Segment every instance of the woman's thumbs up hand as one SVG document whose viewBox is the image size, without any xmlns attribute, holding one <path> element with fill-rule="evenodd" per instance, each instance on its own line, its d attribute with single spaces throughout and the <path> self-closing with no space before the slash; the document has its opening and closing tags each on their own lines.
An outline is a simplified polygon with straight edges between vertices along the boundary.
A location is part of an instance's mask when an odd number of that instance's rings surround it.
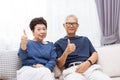
<svg viewBox="0 0 120 80">
<path fill-rule="evenodd" d="M 27 46 L 28 39 L 25 29 L 23 31 L 23 36 L 21 38 L 21 48 L 22 50 L 26 50 Z"/>
</svg>

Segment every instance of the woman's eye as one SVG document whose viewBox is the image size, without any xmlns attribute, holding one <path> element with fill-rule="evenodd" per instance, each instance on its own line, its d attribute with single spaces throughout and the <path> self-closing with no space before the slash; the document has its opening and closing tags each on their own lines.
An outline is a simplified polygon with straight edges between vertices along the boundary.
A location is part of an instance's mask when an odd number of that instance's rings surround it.
<svg viewBox="0 0 120 80">
<path fill-rule="evenodd" d="M 41 29 L 38 29 L 39 32 Z"/>
<path fill-rule="evenodd" d="M 46 28 L 42 29 L 45 30 L 46 30 Z"/>
</svg>

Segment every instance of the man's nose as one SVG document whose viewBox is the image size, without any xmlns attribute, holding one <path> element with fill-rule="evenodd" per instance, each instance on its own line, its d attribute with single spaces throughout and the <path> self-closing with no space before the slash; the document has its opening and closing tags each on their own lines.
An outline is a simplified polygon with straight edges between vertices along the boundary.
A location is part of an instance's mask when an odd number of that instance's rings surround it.
<svg viewBox="0 0 120 80">
<path fill-rule="evenodd" d="M 70 27 L 73 27 L 73 24 L 70 24 Z"/>
</svg>

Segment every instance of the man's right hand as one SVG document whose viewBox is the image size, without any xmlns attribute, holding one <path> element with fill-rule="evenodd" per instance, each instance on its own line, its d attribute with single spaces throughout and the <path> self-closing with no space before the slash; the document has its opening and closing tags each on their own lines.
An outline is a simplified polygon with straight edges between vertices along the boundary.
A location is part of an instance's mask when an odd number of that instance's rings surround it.
<svg viewBox="0 0 120 80">
<path fill-rule="evenodd" d="M 23 31 L 23 36 L 21 38 L 21 48 L 22 50 L 26 50 L 27 46 L 28 39 L 25 29 Z"/>
<path fill-rule="evenodd" d="M 69 54 L 75 51 L 76 47 L 76 46 L 73 42 L 72 44 L 68 38 L 68 44 L 66 49 L 65 52 Z"/>
</svg>

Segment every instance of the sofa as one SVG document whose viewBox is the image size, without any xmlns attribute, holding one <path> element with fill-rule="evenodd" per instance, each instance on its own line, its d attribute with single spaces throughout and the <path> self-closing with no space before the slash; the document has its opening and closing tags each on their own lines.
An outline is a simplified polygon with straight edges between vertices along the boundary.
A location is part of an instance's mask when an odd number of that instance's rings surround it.
<svg viewBox="0 0 120 80">
<path fill-rule="evenodd" d="M 98 63 L 97 64 L 101 65 L 103 72 L 105 73 L 113 79 L 111 80 L 120 80 L 120 61 L 119 63 L 120 59 L 120 44 L 113 44 L 115 45 L 111 45 L 97 48 L 96 49 L 98 53 L 99 58 L 98 59 Z"/>
<path fill-rule="evenodd" d="M 102 68 L 104 73 L 105 73 L 113 79 L 111 80 L 120 80 L 120 61 L 119 63 L 120 59 L 120 44 L 114 44 L 116 45 L 112 45 L 96 48 L 96 49 L 98 53 L 99 58 L 97 64 L 100 64 Z M 20 68 L 21 64 L 19 59 L 17 55 L 17 51 L 11 51 L 5 50 L 7 51 L 0 51 L 0 80 L 16 80 L 16 71 Z M 61 74 L 58 68 L 55 67 L 54 71 L 52 72 L 54 72 L 54 76 L 57 77 L 59 77 L 60 73 Z M 57 78 L 56 80 L 58 80 Z"/>
</svg>

